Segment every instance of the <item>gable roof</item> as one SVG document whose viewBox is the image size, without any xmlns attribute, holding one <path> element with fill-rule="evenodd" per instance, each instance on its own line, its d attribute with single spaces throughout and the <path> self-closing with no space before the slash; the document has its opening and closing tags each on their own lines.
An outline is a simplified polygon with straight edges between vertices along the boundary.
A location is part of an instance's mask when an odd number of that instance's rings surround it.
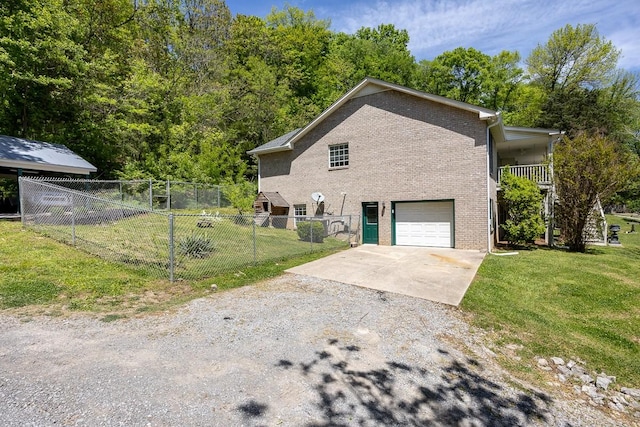
<svg viewBox="0 0 640 427">
<path fill-rule="evenodd" d="M 289 207 L 289 205 L 286 201 L 279 193 L 280 192 L 262 192 L 258 193 L 261 194 L 268 199 L 272 206 L 279 207 Z"/>
<path fill-rule="evenodd" d="M 275 151 L 274 149 L 280 148 L 287 145 L 289 142 L 302 128 L 298 128 L 294 130 L 273 140 L 266 143 L 258 147 L 262 150 Z M 257 148 L 248 152 L 250 153 L 251 155 L 253 150 L 257 150 Z"/>
<path fill-rule="evenodd" d="M 281 151 L 291 150 L 294 144 L 322 122 L 324 120 L 348 101 L 355 98 L 391 90 L 403 93 L 456 108 L 476 113 L 480 120 L 486 120 L 493 121 L 498 120 L 499 114 L 495 111 L 436 95 L 430 94 L 373 78 L 367 77 L 361 82 L 335 102 L 306 126 L 288 133 L 274 140 L 268 142 L 252 150 L 247 153 L 257 155 Z"/>
<path fill-rule="evenodd" d="M 0 167 L 4 167 L 18 169 L 25 169 L 74 174 L 87 175 L 92 172 L 96 172 L 97 168 L 63 145 L 25 139 L 9 136 L 0 135 Z"/>
</svg>

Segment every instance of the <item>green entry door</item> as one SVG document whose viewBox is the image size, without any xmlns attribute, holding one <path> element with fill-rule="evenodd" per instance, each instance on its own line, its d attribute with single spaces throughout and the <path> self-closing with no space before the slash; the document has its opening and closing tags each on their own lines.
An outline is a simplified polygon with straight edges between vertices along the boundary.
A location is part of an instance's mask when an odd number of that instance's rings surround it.
<svg viewBox="0 0 640 427">
<path fill-rule="evenodd" d="M 367 202 L 363 204 L 363 244 L 378 244 L 378 202 Z"/>
</svg>

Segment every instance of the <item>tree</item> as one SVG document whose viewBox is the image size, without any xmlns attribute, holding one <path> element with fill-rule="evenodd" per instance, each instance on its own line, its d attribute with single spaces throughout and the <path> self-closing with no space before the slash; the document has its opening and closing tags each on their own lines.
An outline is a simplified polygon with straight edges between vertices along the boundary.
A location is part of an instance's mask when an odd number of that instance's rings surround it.
<svg viewBox="0 0 640 427">
<path fill-rule="evenodd" d="M 504 113 L 515 110 L 514 102 L 521 87 L 524 76 L 524 72 L 519 65 L 521 59 L 520 54 L 516 51 L 511 52 L 505 50 L 494 56 L 490 60 L 485 81 L 480 100 L 480 105 L 484 106 L 491 109 L 500 111 Z"/>
<path fill-rule="evenodd" d="M 605 202 L 618 191 L 623 189 L 640 173 L 637 158 L 627 151 L 622 145 L 607 137 L 599 134 L 591 135 L 580 133 L 574 138 L 564 137 L 562 141 L 555 146 L 553 157 L 554 183 L 558 199 L 554 216 L 555 223 L 561 230 L 563 240 L 570 250 L 584 252 L 586 248 L 584 232 L 590 214 L 598 199 Z"/>
<path fill-rule="evenodd" d="M 52 131 L 66 113 L 68 102 L 73 91 L 73 85 L 83 73 L 85 66 L 84 57 L 86 52 L 78 40 L 80 31 L 77 19 L 69 13 L 63 0 L 40 1 L 36 0 L 17 0 L 0 3 L 0 103 L 3 107 L 0 116 L 0 125 L 6 133 L 27 138 L 42 137 L 43 132 Z"/>
<path fill-rule="evenodd" d="M 607 85 L 616 68 L 620 53 L 611 42 L 601 38 L 594 24 L 576 25 L 576 27 L 568 25 L 561 29 L 554 31 L 545 45 L 538 45 L 531 53 L 526 62 L 532 81 L 542 86 L 549 92 L 557 90 L 572 90 L 578 88 L 594 89 Z"/>
<path fill-rule="evenodd" d="M 419 63 L 415 78 L 415 86 L 430 93 L 489 108 L 502 111 L 513 111 L 513 101 L 523 79 L 523 70 L 519 67 L 520 55 L 516 52 L 503 51 L 493 58 L 475 49 L 458 47 L 452 51 L 445 52 L 438 56 L 432 61 L 423 60 Z"/>
<path fill-rule="evenodd" d="M 415 60 L 408 49 L 409 36 L 407 31 L 397 29 L 391 24 L 382 24 L 375 28 L 362 27 L 353 36 L 343 33 L 333 34 L 326 60 L 319 72 L 321 83 L 319 89 L 318 101 L 324 109 L 331 103 L 366 77 L 372 77 L 403 85 L 411 85 L 415 71 Z"/>
<path fill-rule="evenodd" d="M 479 104 L 490 63 L 490 57 L 475 49 L 458 47 L 452 51 L 445 52 L 430 62 L 425 61 L 420 64 L 426 68 L 423 86 L 426 91 L 453 99 L 473 104 Z"/>
<path fill-rule="evenodd" d="M 238 208 L 239 215 L 243 215 L 247 211 L 251 211 L 257 192 L 257 187 L 254 183 L 244 180 L 236 182 L 230 179 L 226 179 L 223 184 L 222 190 L 225 197 L 237 210 Z"/>
<path fill-rule="evenodd" d="M 519 177 L 511 173 L 509 167 L 503 171 L 500 182 L 502 190 L 502 196 L 506 205 L 507 215 L 507 219 L 502 227 L 506 234 L 506 238 L 510 244 L 527 244 L 531 243 L 545 231 L 545 224 L 541 214 L 543 197 L 536 183 L 525 177 Z"/>
<path fill-rule="evenodd" d="M 560 129 L 564 131 L 570 136 L 574 136 L 581 132 L 594 133 L 603 133 L 621 141 L 633 116 L 630 112 L 637 100 L 637 76 L 617 69 L 617 63 L 621 53 L 613 44 L 600 36 L 594 24 L 573 26 L 569 25 L 554 32 L 547 43 L 536 47 L 526 61 L 532 85 L 540 88 L 545 96 L 540 104 L 540 113 L 534 122 L 535 126 Z"/>
</svg>

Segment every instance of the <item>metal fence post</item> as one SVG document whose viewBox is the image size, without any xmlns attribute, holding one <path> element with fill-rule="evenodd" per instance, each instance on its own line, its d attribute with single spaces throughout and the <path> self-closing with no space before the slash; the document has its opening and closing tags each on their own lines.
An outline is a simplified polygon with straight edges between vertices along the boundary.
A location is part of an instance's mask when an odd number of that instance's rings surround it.
<svg viewBox="0 0 640 427">
<path fill-rule="evenodd" d="M 19 183 L 19 208 L 21 216 L 22 227 L 25 227 L 26 220 L 25 219 L 24 192 L 23 187 L 25 183 L 22 177 L 19 177 L 18 181 Z"/>
<path fill-rule="evenodd" d="M 221 196 L 220 191 L 220 185 L 217 185 L 217 206 L 219 209 L 221 205 L 220 196 Z"/>
<path fill-rule="evenodd" d="M 72 193 L 72 197 L 71 199 L 72 203 L 71 208 L 72 212 L 72 246 L 75 246 L 76 242 L 75 223 L 75 194 Z"/>
<path fill-rule="evenodd" d="M 256 231 L 256 222 L 255 217 L 252 218 L 253 230 L 253 251 L 254 265 L 257 265 L 257 250 Z"/>
<path fill-rule="evenodd" d="M 312 254 L 313 252 L 313 239 L 314 241 L 313 234 L 313 220 L 311 220 L 309 224 L 310 224 L 310 250 Z"/>
<path fill-rule="evenodd" d="M 198 209 L 198 192 L 197 183 L 194 184 L 195 202 L 195 208 Z"/>
<path fill-rule="evenodd" d="M 169 217 L 169 274 L 169 278 L 170 282 L 174 282 L 174 217 L 172 213 L 170 213 L 168 219 Z"/>
<path fill-rule="evenodd" d="M 352 230 L 351 229 L 351 223 L 352 217 L 353 216 L 349 215 L 348 230 L 348 239 L 349 247 L 351 247 L 351 234 Z"/>
<path fill-rule="evenodd" d="M 153 210 L 153 184 L 152 179 L 149 179 L 149 209 L 152 210 Z"/>
<path fill-rule="evenodd" d="M 166 185 L 166 209 L 170 211 L 171 209 L 171 198 L 170 194 L 171 188 L 170 182 L 171 181 L 167 180 Z"/>
</svg>

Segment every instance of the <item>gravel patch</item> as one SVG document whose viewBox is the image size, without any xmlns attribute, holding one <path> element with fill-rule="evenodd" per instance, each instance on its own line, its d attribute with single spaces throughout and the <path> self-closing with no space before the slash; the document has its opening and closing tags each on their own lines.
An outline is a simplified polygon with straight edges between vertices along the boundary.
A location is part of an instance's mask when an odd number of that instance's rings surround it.
<svg viewBox="0 0 640 427">
<path fill-rule="evenodd" d="M 216 294 L 192 302 L 176 311 L 107 323 L 87 316 L 22 318 L 0 314 L 0 425 L 7 426 L 188 426 L 320 426 L 457 425 L 461 426 L 568 425 L 622 425 L 599 411 L 571 401 L 561 400 L 511 379 L 472 338 L 466 324 L 452 315 L 451 308 L 424 300 L 291 274 L 261 284 Z"/>
</svg>

